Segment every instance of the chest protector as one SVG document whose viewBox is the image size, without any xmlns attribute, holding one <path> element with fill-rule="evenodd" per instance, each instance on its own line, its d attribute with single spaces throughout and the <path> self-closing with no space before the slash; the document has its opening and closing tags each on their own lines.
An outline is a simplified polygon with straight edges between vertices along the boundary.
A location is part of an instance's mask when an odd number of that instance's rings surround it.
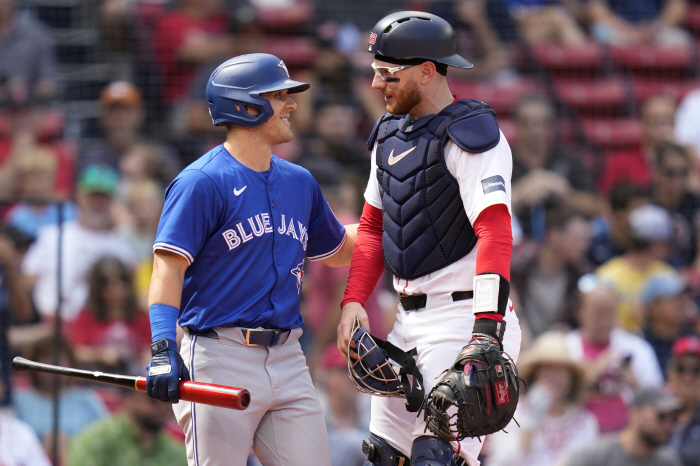
<svg viewBox="0 0 700 466">
<path fill-rule="evenodd" d="M 413 122 L 406 116 L 397 116 L 387 113 L 377 122 L 368 142 L 369 151 L 376 144 L 377 174 L 383 206 L 383 248 L 385 267 L 393 274 L 404 279 L 415 279 L 440 269 L 467 255 L 476 246 L 477 238 L 465 212 L 457 182 L 445 165 L 444 148 L 449 140 L 468 153 L 483 153 L 499 144 L 500 134 L 494 112 L 486 103 L 470 99 L 466 99 L 451 104 L 438 114 L 430 115 Z"/>
</svg>

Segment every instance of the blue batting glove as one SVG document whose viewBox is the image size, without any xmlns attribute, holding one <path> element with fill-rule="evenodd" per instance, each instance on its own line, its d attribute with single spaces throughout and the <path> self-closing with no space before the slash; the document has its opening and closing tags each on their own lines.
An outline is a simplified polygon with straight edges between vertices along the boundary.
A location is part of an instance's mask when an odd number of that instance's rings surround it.
<svg viewBox="0 0 700 466">
<path fill-rule="evenodd" d="M 148 371 L 147 380 L 147 394 L 152 398 L 166 402 L 179 403 L 179 384 L 180 380 L 190 380 L 190 374 L 182 358 L 177 349 L 177 345 L 175 341 L 170 339 L 160 339 L 153 343 L 151 347 L 152 351 L 152 358 L 147 367 Z"/>
</svg>

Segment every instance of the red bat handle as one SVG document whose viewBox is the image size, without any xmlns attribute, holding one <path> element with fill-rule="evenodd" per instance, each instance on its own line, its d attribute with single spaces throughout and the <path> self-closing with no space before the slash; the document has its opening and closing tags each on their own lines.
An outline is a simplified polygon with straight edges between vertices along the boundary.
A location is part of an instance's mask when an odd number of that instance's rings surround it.
<svg viewBox="0 0 700 466">
<path fill-rule="evenodd" d="M 181 381 L 179 386 L 180 398 L 181 400 L 240 410 L 244 410 L 249 406 L 250 400 L 250 393 L 245 389 L 192 381 Z M 146 391 L 146 377 L 137 377 L 135 384 L 135 388 L 140 391 Z"/>
</svg>

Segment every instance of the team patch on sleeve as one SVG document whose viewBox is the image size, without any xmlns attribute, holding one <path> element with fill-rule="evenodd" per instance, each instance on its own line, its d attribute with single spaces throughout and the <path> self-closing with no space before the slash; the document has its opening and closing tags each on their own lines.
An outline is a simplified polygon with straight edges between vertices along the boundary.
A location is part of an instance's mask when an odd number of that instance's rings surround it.
<svg viewBox="0 0 700 466">
<path fill-rule="evenodd" d="M 488 194 L 492 192 L 500 190 L 506 192 L 504 179 L 499 175 L 498 175 L 485 179 L 481 181 L 484 194 Z"/>
</svg>

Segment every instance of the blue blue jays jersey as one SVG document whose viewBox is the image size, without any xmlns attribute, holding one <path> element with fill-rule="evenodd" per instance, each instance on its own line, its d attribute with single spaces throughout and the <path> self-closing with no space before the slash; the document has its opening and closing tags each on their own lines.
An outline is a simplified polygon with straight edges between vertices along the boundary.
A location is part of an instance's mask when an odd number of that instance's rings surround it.
<svg viewBox="0 0 700 466">
<path fill-rule="evenodd" d="M 264 173 L 256 172 L 237 161 L 220 145 L 201 157 L 181 172 L 166 190 L 165 201 L 153 250 L 163 249 L 180 254 L 190 262 L 185 274 L 179 321 L 180 326 L 190 326 L 200 330 L 213 327 L 282 328 L 296 328 L 303 323 L 299 308 L 305 256 L 312 260 L 327 258 L 337 252 L 345 241 L 345 230 L 335 217 L 321 193 L 320 187 L 307 170 L 272 156 L 270 171 Z"/>
</svg>

